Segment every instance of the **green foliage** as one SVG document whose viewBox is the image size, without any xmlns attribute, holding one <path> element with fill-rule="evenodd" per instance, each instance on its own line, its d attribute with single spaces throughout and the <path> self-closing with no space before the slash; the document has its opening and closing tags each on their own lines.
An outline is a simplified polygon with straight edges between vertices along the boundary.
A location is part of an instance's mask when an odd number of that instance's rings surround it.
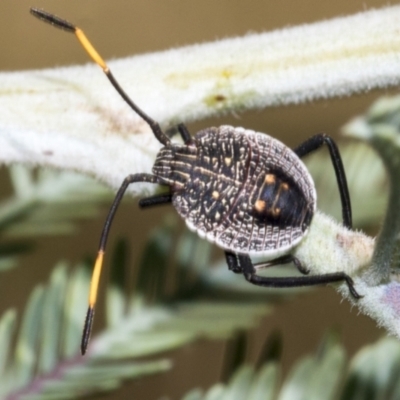
<svg viewBox="0 0 400 400">
<path fill-rule="evenodd" d="M 75 398 L 91 391 L 110 390 L 118 386 L 121 380 L 167 370 L 171 363 L 162 359 L 146 362 L 122 362 L 114 366 L 99 362 L 95 363 L 78 355 L 79 338 L 81 333 L 82 312 L 85 305 L 89 278 L 84 266 L 77 267 L 72 275 L 68 277 L 66 265 L 60 264 L 54 269 L 48 285 L 35 287 L 30 297 L 21 322 L 15 345 L 12 345 L 15 332 L 15 313 L 9 310 L 0 321 L 0 342 L 3 349 L 10 349 L 10 353 L 2 352 L 1 357 L 2 373 L 0 377 L 0 398 L 29 399 L 61 399 Z M 68 302 L 68 298 L 75 301 Z"/>
<path fill-rule="evenodd" d="M 126 295 L 122 277 L 129 266 L 124 243 L 120 243 L 114 255 L 116 265 L 107 290 L 107 327 L 93 337 L 87 356 L 83 357 L 79 354 L 80 339 L 85 312 L 89 283 L 89 272 L 85 265 L 78 265 L 70 275 L 64 262 L 56 266 L 46 286 L 39 286 L 34 289 L 27 304 L 17 335 L 14 311 L 7 312 L 0 321 L 0 367 L 2 371 L 0 378 L 0 399 L 70 399 L 96 392 L 112 390 L 119 386 L 124 379 L 131 379 L 168 370 L 172 366 L 171 361 L 164 358 L 161 353 L 184 345 L 200 337 L 226 339 L 239 329 L 248 329 L 255 325 L 260 317 L 271 309 L 260 302 L 242 302 L 240 298 L 230 302 L 213 302 L 200 299 L 207 290 L 207 285 L 200 285 L 199 297 L 186 300 L 180 289 L 168 299 L 168 305 L 161 305 L 161 300 L 167 300 L 161 285 L 155 285 L 153 280 L 158 280 L 153 268 L 164 277 L 171 259 L 169 246 L 165 246 L 164 239 L 175 229 L 173 220 L 167 219 L 166 223 L 156 230 L 149 240 L 140 265 L 141 280 L 137 285 L 143 290 L 142 294 Z M 204 242 L 190 234 L 190 247 L 196 252 L 197 246 L 204 247 Z M 182 242 L 178 240 L 176 253 L 172 253 L 172 259 L 183 259 Z M 151 295 L 151 303 L 145 298 L 146 286 L 156 288 Z M 150 356 L 152 361 L 132 361 L 133 358 Z M 195 260 L 190 267 L 199 268 Z M 17 336 L 15 347 L 13 343 L 15 335 Z"/>
<path fill-rule="evenodd" d="M 76 224 L 78 220 L 95 217 L 98 213 L 100 204 L 106 200 L 111 199 L 111 192 L 103 186 L 93 180 L 78 174 L 41 169 L 36 170 L 20 165 L 10 166 L 10 180 L 15 193 L 9 198 L 0 202 L 0 231 L 3 236 L 3 242 L 0 246 L 0 271 L 14 267 L 17 263 L 17 256 L 32 249 L 34 245 L 33 238 L 39 235 L 60 235 L 73 234 L 77 232 Z"/>
<path fill-rule="evenodd" d="M 30 297 L 17 333 L 16 314 L 13 310 L 6 312 L 0 321 L 0 399 L 73 399 L 94 393 L 114 390 L 126 379 L 138 379 L 145 375 L 167 372 L 173 367 L 172 361 L 162 356 L 165 351 L 180 347 L 200 337 L 226 339 L 239 330 L 252 328 L 260 317 L 270 312 L 273 301 L 267 294 L 261 295 L 258 288 L 247 285 L 249 291 L 254 290 L 253 301 L 248 301 L 248 293 L 237 285 L 230 287 L 231 300 L 204 301 L 204 295 L 218 287 L 220 280 L 213 281 L 213 273 L 204 280 L 204 273 L 199 273 L 195 284 L 196 294 L 187 299 L 183 276 L 189 276 L 188 271 L 202 271 L 196 257 L 187 262 L 187 248 L 196 253 L 206 243 L 192 234 L 181 235 L 175 243 L 166 245 L 165 239 L 176 231 L 175 220 L 168 217 L 163 225 L 153 232 L 144 251 L 140 268 L 142 279 L 138 281 L 139 294 L 125 294 L 123 277 L 129 265 L 125 243 L 120 241 L 114 253 L 114 267 L 107 290 L 107 326 L 93 337 L 87 356 L 83 357 L 78 353 L 90 276 L 87 266 L 79 265 L 69 274 L 66 263 L 59 263 L 52 273 L 48 284 L 36 287 Z M 346 362 L 345 352 L 335 336 L 328 335 L 314 355 L 307 356 L 297 362 L 288 376 L 281 382 L 280 363 L 281 345 L 280 336 L 272 335 L 267 343 L 261 358 L 264 362 L 260 368 L 242 364 L 245 342 L 239 340 L 227 370 L 237 369 L 226 384 L 217 384 L 205 391 L 196 388 L 184 396 L 183 400 L 255 400 L 262 399 L 291 400 L 336 399 L 351 400 L 364 399 L 367 392 L 370 399 L 396 399 L 400 392 L 397 376 L 400 372 L 400 345 L 395 339 L 383 339 L 375 345 L 362 349 L 350 363 Z M 167 296 L 160 285 L 154 285 L 154 268 L 164 277 L 172 259 L 179 263 L 177 291 Z M 154 290 L 147 299 L 146 287 L 160 288 Z M 264 305 L 268 297 L 270 306 Z M 210 262 L 208 255 L 205 264 Z"/>
<path fill-rule="evenodd" d="M 349 363 L 346 361 L 345 350 L 336 340 L 325 340 L 316 354 L 307 356 L 301 359 L 295 364 L 287 377 L 280 384 L 280 366 L 278 361 L 267 361 L 258 369 L 249 365 L 243 365 L 239 367 L 226 384 L 216 384 L 206 391 L 199 389 L 193 389 L 184 396 L 181 400 L 322 400 L 332 400 L 336 399 L 347 400 L 397 400 L 400 395 L 400 384 L 398 378 L 400 371 L 400 343 L 392 338 L 383 338 L 378 342 L 359 351 Z"/>
<path fill-rule="evenodd" d="M 97 215 L 99 202 L 111 198 L 111 192 L 101 185 L 92 180 L 81 175 L 44 169 L 40 169 L 36 171 L 20 165 L 10 167 L 10 176 L 14 191 L 14 196 L 0 204 L 0 230 L 9 237 L 28 237 L 40 235 L 69 234 L 76 233 L 76 229 L 72 221 L 81 218 L 92 218 Z"/>
</svg>

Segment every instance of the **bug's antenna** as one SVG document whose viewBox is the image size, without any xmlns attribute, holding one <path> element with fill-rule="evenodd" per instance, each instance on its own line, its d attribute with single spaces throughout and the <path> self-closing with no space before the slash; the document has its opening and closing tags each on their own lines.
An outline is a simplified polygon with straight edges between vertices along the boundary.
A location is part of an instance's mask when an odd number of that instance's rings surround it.
<svg viewBox="0 0 400 400">
<path fill-rule="evenodd" d="M 95 63 L 99 65 L 115 89 L 133 110 L 148 123 L 158 141 L 165 146 L 169 145 L 171 141 L 165 133 L 161 130 L 160 125 L 143 111 L 135 104 L 121 87 L 118 82 L 114 77 L 106 63 L 90 42 L 82 30 L 69 22 L 43 10 L 35 8 L 31 8 L 30 11 L 32 15 L 43 21 L 68 32 L 74 33 L 85 50 L 94 61 Z"/>
<path fill-rule="evenodd" d="M 107 238 L 113 218 L 128 185 L 135 182 L 143 182 L 160 183 L 158 179 L 154 176 L 146 174 L 136 174 L 127 176 L 118 191 L 111 208 L 102 232 L 98 254 L 95 263 L 90 286 L 89 299 L 89 305 L 84 326 L 81 345 L 81 351 L 83 355 L 86 352 L 88 345 L 92 328 L 99 284 Z M 134 103 L 120 86 L 114 77 L 103 59 L 98 53 L 87 38 L 83 31 L 69 22 L 49 13 L 35 8 L 31 8 L 30 12 L 36 17 L 56 27 L 75 34 L 85 50 L 90 56 L 102 69 L 111 83 L 117 91 L 133 110 L 149 124 L 156 138 L 163 144 L 167 146 L 171 143 L 170 139 L 161 129 L 158 123 L 151 118 L 145 113 Z"/>
</svg>

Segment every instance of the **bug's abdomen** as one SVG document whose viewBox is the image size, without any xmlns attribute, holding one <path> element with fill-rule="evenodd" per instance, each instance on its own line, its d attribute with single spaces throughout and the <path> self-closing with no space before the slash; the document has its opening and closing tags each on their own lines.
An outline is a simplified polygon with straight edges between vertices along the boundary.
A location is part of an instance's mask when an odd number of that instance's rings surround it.
<svg viewBox="0 0 400 400">
<path fill-rule="evenodd" d="M 194 137 L 194 145 L 191 149 L 191 162 L 185 166 L 186 181 L 174 192 L 173 204 L 190 228 L 226 250 L 249 254 L 277 255 L 277 250 L 283 253 L 297 244 L 304 235 L 311 220 L 315 207 L 316 196 L 312 180 L 304 165 L 291 150 L 275 139 L 263 134 L 241 128 L 224 126 L 201 131 Z M 181 150 L 173 156 L 176 165 L 181 167 Z"/>
<path fill-rule="evenodd" d="M 257 188 L 250 202 L 253 206 L 252 210 L 252 214 L 259 224 L 267 224 L 279 227 L 294 226 L 292 227 L 301 226 L 303 222 L 309 223 L 304 214 L 308 212 L 307 201 L 296 183 L 291 177 L 285 176 L 278 170 L 270 167 L 267 173 L 260 175 L 255 186 Z"/>
</svg>

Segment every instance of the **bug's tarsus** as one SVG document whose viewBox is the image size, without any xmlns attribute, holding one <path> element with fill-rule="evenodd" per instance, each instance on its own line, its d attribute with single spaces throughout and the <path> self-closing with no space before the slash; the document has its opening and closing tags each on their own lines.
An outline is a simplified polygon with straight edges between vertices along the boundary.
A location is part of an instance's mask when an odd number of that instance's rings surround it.
<svg viewBox="0 0 400 400">
<path fill-rule="evenodd" d="M 299 259 L 296 257 L 292 256 L 292 260 L 299 272 L 303 274 L 304 275 L 308 275 L 310 272 L 311 271 L 304 266 L 303 266 Z"/>
<path fill-rule="evenodd" d="M 343 275 L 343 278 L 346 282 L 350 291 L 351 295 L 356 299 L 360 299 L 364 296 L 362 296 L 358 293 L 354 287 L 354 282 L 351 277 L 344 273 L 340 273 Z"/>
<path fill-rule="evenodd" d="M 346 177 L 342 160 L 337 145 L 331 137 L 323 133 L 321 133 L 311 137 L 293 150 L 300 158 L 320 148 L 325 143 L 328 147 L 329 151 L 336 176 L 342 205 L 342 211 L 343 225 L 352 230 L 352 215 L 350 197 Z"/>
<path fill-rule="evenodd" d="M 161 205 L 170 204 L 172 201 L 172 196 L 171 192 L 166 194 L 160 194 L 152 196 L 147 197 L 139 200 L 139 207 L 144 208 Z"/>
</svg>

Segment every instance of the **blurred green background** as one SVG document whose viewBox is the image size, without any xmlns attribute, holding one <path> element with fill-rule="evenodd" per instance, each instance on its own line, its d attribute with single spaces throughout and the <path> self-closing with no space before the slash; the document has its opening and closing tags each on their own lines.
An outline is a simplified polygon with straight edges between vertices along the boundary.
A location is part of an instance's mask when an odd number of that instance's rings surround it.
<svg viewBox="0 0 400 400">
<path fill-rule="evenodd" d="M 105 59 L 109 59 L 150 52 L 254 32 L 259 32 L 351 14 L 370 8 L 384 6 L 387 2 L 382 0 L 312 1 L 283 0 L 279 1 L 201 0 L 113 0 L 39 0 L 35 2 L 23 0 L 0 0 L 0 71 L 24 70 L 87 63 L 87 57 L 74 38 L 38 22 L 28 12 L 30 6 L 40 7 L 65 18 L 83 28 Z M 372 320 L 360 315 L 339 297 L 332 288 L 322 287 L 279 306 L 274 313 L 249 335 L 248 360 L 255 360 L 266 337 L 272 330 L 282 330 L 284 339 L 283 365 L 286 371 L 298 357 L 314 349 L 327 328 L 338 327 L 349 354 L 383 334 Z M 188 125 L 192 133 L 206 126 L 222 124 L 238 125 L 266 132 L 293 146 L 315 133 L 322 131 L 338 138 L 339 128 L 352 117 L 363 112 L 378 96 L 389 93 L 397 93 L 397 89 L 389 91 L 378 91 L 342 99 L 326 100 L 304 105 L 247 112 Z M 104 213 L 96 220 L 83 222 L 79 234 L 72 237 L 47 237 L 39 239 L 35 253 L 25 256 L 21 266 L 0 275 L 0 312 L 12 307 L 23 308 L 33 284 L 46 281 L 53 266 L 60 259 L 76 262 L 86 255 L 94 255 L 104 219 Z M 130 398 L 155 399 L 165 395 L 177 400 L 186 390 L 195 386 L 207 387 L 218 379 L 224 343 L 199 341 L 174 353 L 175 367 L 172 372 L 129 383 L 113 394 L 112 398 Z M 164 207 L 140 212 L 135 204 L 126 204 L 122 209 L 113 228 L 110 248 L 117 236 L 128 236 L 131 242 L 132 259 L 136 260 L 149 232 L 169 209 Z M 3 167 L 0 193 L 4 197 L 11 192 L 7 174 Z M 101 318 L 97 318 L 96 325 L 101 326 Z M 75 118 L 66 114 L 65 118 Z"/>
</svg>

